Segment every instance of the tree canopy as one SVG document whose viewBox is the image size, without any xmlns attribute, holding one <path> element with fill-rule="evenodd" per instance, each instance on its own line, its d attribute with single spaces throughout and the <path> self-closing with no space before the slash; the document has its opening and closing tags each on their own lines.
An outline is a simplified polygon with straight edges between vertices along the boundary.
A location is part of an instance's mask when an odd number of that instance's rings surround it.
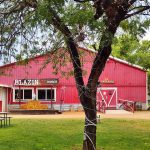
<svg viewBox="0 0 150 150">
<path fill-rule="evenodd" d="M 16 57 L 20 59 L 24 55 L 27 57 L 37 54 L 45 53 L 53 48 L 58 49 L 58 47 L 67 47 L 73 65 L 76 84 L 81 103 L 85 112 L 85 122 L 84 135 L 83 150 L 96 150 L 96 94 L 98 80 L 103 70 L 107 60 L 112 50 L 112 43 L 123 40 L 126 35 L 129 40 L 132 35 L 136 41 L 137 39 L 144 34 L 149 24 L 149 20 L 150 0 L 0 0 L 0 25 L 1 37 L 0 41 L 1 51 L 0 53 L 6 56 L 11 55 L 15 58 L 19 48 L 20 50 L 20 55 Z M 86 86 L 83 79 L 83 72 L 81 62 L 78 51 L 78 46 L 81 44 L 92 47 L 98 52 L 93 62 L 91 71 Z M 129 32 L 129 34 L 121 36 L 118 40 L 114 38 L 117 33 L 119 34 L 125 32 Z M 124 56 L 129 54 L 126 52 L 126 48 L 119 53 Z M 138 49 L 134 43 L 132 45 L 136 52 Z M 141 47 L 138 53 L 143 53 L 144 48 Z M 129 48 L 129 41 L 124 46 Z"/>
<path fill-rule="evenodd" d="M 39 1 L 21 0 L 14 0 L 10 1 L 6 0 L 0 0 L 0 17 L 1 45 L 0 43 L 1 49 L 0 55 L 4 57 L 5 63 L 8 62 L 9 57 L 10 58 L 19 60 L 20 56 L 30 57 L 39 54 L 44 53 L 57 46 L 57 48 L 65 45 L 65 41 L 64 37 L 52 24 L 52 18 L 55 13 L 60 17 L 61 21 L 65 23 L 71 32 L 74 39 L 78 44 L 83 45 L 87 47 L 91 47 L 97 50 L 99 44 L 98 44 L 105 29 L 105 21 L 106 15 L 99 14 L 97 6 L 98 5 L 98 1 L 87 0 L 83 1 L 63 0 L 43 0 Z M 149 17 L 149 12 L 147 11 L 149 8 L 149 0 L 143 1 L 131 1 L 131 6 L 123 20 L 120 25 L 118 32 L 122 34 L 121 32 L 127 32 L 135 37 L 139 37 L 144 35 L 146 31 L 150 24 Z M 131 19 L 125 20 L 125 19 L 139 13 L 140 14 L 145 14 L 141 17 L 139 15 Z M 107 7 L 111 1 L 107 1 L 106 6 Z M 47 7 L 50 7 L 51 11 L 48 11 Z M 102 16 L 96 19 L 97 15 Z M 103 0 L 102 3 L 106 3 Z M 18 54 L 16 57 L 16 52 Z"/>
</svg>

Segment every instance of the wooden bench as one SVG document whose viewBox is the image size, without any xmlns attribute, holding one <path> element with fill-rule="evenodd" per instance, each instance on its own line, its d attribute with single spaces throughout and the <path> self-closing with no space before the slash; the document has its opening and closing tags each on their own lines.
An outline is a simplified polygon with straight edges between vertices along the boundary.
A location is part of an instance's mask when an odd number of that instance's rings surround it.
<svg viewBox="0 0 150 150">
<path fill-rule="evenodd" d="M 10 123 L 12 117 L 8 116 L 7 118 L 9 122 L 9 127 L 10 125 L 11 121 Z"/>
<path fill-rule="evenodd" d="M 2 123 L 4 120 L 4 118 L 0 118 L 1 127 L 0 125 L 1 129 L 3 125 Z"/>
<path fill-rule="evenodd" d="M 9 125 L 10 127 L 11 122 L 11 118 L 13 117 L 8 116 L 6 117 L 0 117 L 0 119 L 4 120 L 4 126 L 5 126 Z M 1 122 L 2 124 L 2 121 Z"/>
</svg>

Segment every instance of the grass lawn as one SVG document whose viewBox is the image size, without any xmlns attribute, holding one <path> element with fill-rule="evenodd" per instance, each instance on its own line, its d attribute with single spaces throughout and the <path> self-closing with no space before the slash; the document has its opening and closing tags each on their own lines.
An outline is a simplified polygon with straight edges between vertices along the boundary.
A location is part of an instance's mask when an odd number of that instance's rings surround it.
<svg viewBox="0 0 150 150">
<path fill-rule="evenodd" d="M 83 128 L 84 124 L 83 120 L 76 119 L 57 119 L 59 120 L 51 119 L 12 119 L 12 126 L 4 128 L 0 128 L 0 150 L 82 150 Z M 101 123 L 97 125 L 97 149 L 110 150 L 150 150 L 150 120 L 132 120 L 110 119 L 103 119 Z"/>
</svg>

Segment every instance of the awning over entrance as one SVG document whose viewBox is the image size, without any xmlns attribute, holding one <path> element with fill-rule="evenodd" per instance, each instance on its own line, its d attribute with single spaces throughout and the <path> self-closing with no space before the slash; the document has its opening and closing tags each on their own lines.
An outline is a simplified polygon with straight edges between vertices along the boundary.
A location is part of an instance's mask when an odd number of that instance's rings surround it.
<svg viewBox="0 0 150 150">
<path fill-rule="evenodd" d="M 0 84 L 0 87 L 7 87 L 11 88 L 11 86 L 3 84 Z"/>
</svg>

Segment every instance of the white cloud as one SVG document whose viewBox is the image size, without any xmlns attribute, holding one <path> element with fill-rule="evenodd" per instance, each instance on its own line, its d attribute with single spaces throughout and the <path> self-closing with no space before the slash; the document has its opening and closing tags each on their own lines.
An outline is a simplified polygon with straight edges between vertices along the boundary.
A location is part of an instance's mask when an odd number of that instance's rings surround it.
<svg viewBox="0 0 150 150">
<path fill-rule="evenodd" d="M 143 40 L 150 40 L 150 29 L 149 29 L 143 38 Z"/>
</svg>

